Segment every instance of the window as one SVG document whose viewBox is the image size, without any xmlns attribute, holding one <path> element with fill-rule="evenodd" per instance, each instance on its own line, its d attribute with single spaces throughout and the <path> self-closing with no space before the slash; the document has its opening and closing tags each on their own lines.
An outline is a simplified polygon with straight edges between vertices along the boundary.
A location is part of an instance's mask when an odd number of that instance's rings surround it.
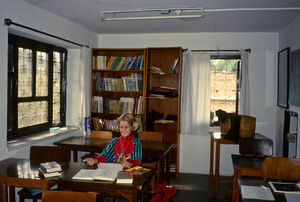
<svg viewBox="0 0 300 202">
<path fill-rule="evenodd" d="M 210 114 L 211 112 L 210 121 L 210 126 L 215 126 L 220 125 L 217 117 L 215 112 L 220 109 L 225 111 L 228 113 L 239 113 L 239 108 L 240 88 L 239 86 L 240 82 L 239 78 L 240 66 L 240 55 L 231 56 L 233 55 L 228 56 L 225 55 L 221 56 L 211 56 L 211 69 L 210 73 L 211 77 L 210 84 Z"/>
<path fill-rule="evenodd" d="M 63 126 L 65 125 L 66 71 L 66 66 L 67 50 L 62 48 L 10 34 L 9 36 L 8 63 L 8 140 L 34 133 L 46 130 L 53 126 Z"/>
</svg>

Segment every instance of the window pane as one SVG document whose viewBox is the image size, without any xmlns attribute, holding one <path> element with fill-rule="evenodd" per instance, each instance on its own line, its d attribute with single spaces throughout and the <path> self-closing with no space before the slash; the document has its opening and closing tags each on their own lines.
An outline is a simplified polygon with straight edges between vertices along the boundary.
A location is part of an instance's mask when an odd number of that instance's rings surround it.
<svg viewBox="0 0 300 202">
<path fill-rule="evenodd" d="M 53 55 L 53 124 L 59 124 L 60 122 L 60 106 L 61 98 L 60 94 L 61 88 L 61 66 L 60 53 L 56 52 L 54 52 Z"/>
<path fill-rule="evenodd" d="M 48 94 L 48 54 L 44 52 L 37 51 L 36 56 L 36 96 L 47 96 Z"/>
<path fill-rule="evenodd" d="M 237 91 L 237 63 L 241 60 L 235 59 L 211 59 L 211 84 L 210 88 L 211 98 L 210 108 L 211 112 L 211 123 L 218 121 L 218 119 L 215 112 L 220 109 L 225 111 L 228 113 L 236 113 Z"/>
<path fill-rule="evenodd" d="M 32 50 L 23 48 L 18 48 L 18 97 L 28 97 L 32 96 Z"/>
<path fill-rule="evenodd" d="M 21 128 L 49 122 L 48 121 L 48 102 L 46 101 L 37 101 L 35 102 L 28 102 L 18 103 L 18 129 Z"/>
</svg>

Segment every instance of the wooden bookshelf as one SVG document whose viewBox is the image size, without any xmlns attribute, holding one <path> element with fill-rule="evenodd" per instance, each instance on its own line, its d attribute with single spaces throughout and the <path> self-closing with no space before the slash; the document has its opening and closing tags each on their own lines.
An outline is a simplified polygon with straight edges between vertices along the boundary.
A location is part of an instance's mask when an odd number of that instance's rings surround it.
<svg viewBox="0 0 300 202">
<path fill-rule="evenodd" d="M 146 49 L 121 49 L 99 48 L 93 48 L 91 59 L 92 63 L 91 68 L 92 69 L 91 78 L 91 129 L 95 130 L 93 122 L 94 118 L 98 118 L 101 120 L 113 120 L 120 116 L 123 112 L 124 108 L 129 108 L 128 110 L 137 117 L 143 122 L 144 109 L 143 105 L 145 96 L 145 73 Z M 111 127 L 103 127 L 102 130 L 113 130 Z M 132 110 L 129 110 L 131 106 Z"/>
<path fill-rule="evenodd" d="M 177 143 L 177 146 L 171 154 L 171 162 L 175 167 L 175 173 L 178 174 L 179 166 L 179 153 L 180 109 L 181 74 L 182 58 L 182 47 L 152 47 L 147 49 L 146 91 L 145 114 L 146 120 L 145 126 L 147 126 L 146 130 L 163 131 L 163 141 L 168 142 Z M 153 121 L 152 111 L 158 112 L 162 117 L 162 119 L 170 119 L 168 121 Z M 160 87 L 166 87 L 174 90 L 169 93 L 164 93 L 164 88 Z M 159 73 L 148 67 L 155 67 L 160 69 L 164 73 Z M 173 63 L 177 60 L 176 67 Z M 173 122 L 169 121 L 173 119 Z M 150 122 L 153 122 L 153 126 Z M 159 91 L 162 90 L 162 93 Z"/>
</svg>

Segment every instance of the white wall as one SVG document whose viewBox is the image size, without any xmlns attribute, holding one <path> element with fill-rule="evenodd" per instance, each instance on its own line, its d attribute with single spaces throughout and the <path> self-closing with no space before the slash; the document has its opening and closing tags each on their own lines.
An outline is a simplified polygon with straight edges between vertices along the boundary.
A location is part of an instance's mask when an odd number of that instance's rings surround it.
<svg viewBox="0 0 300 202">
<path fill-rule="evenodd" d="M 190 49 L 245 49 L 250 48 L 251 52 L 249 56 L 250 92 L 250 97 L 251 115 L 257 117 L 256 131 L 272 139 L 275 144 L 276 136 L 276 86 L 277 70 L 278 34 L 276 33 L 191 33 L 187 34 L 181 33 L 173 34 L 142 34 L 120 35 L 100 35 L 98 46 L 102 48 L 135 48 L 158 47 L 165 47 L 178 46 Z M 202 136 L 186 135 L 180 137 L 181 141 L 180 166 L 180 172 L 197 173 L 202 173 L 207 174 L 209 171 L 209 138 L 208 134 L 202 134 Z M 221 175 L 232 175 L 233 171 L 232 166 L 230 154 L 239 152 L 237 146 L 228 145 L 221 147 Z"/>
<path fill-rule="evenodd" d="M 300 48 L 300 40 L 299 36 L 300 32 L 300 17 L 298 17 L 280 32 L 279 37 L 279 50 L 281 50 L 287 47 L 290 47 L 291 51 L 291 52 Z M 278 115 L 277 126 L 278 124 L 277 131 L 277 135 L 278 139 L 282 139 L 283 132 L 284 116 L 284 109 L 280 108 L 278 108 Z M 300 156 L 300 107 L 294 106 L 291 105 L 289 109 L 298 113 L 298 139 L 297 146 L 298 144 L 297 154 L 297 158 L 299 158 Z"/>
<path fill-rule="evenodd" d="M 8 32 L 20 33 L 24 36 L 50 43 L 67 48 L 69 52 L 68 58 L 67 83 L 67 124 L 72 125 L 78 125 L 76 118 L 78 114 L 78 106 L 76 98 L 76 94 L 78 97 L 78 80 L 72 78 L 79 78 L 78 72 L 80 55 L 79 46 L 74 45 L 30 31 L 12 25 L 8 28 L 4 23 L 4 18 L 10 18 L 15 22 L 21 24 L 67 39 L 82 44 L 86 44 L 92 47 L 96 47 L 98 42 L 98 35 L 95 34 L 88 31 L 84 28 L 73 23 L 63 18 L 59 17 L 44 10 L 35 7 L 21 0 L 0 0 L 0 51 L 0 76 L 0 89 L 1 93 L 0 100 L 0 156 L 10 157 L 16 153 L 12 152 L 8 152 L 6 143 L 7 139 L 7 61 L 7 54 Z"/>
</svg>

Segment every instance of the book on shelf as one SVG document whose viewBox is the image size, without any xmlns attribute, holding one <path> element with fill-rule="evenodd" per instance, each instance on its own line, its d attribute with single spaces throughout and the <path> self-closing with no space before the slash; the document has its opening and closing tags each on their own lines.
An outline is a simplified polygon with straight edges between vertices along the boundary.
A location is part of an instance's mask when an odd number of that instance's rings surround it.
<svg viewBox="0 0 300 202">
<path fill-rule="evenodd" d="M 61 175 L 61 172 L 57 171 L 59 172 L 46 172 L 40 168 L 39 169 L 40 174 L 44 176 L 46 178 L 52 177 L 56 177 Z"/>
<path fill-rule="evenodd" d="M 162 74 L 166 74 L 159 68 L 154 66 L 150 66 L 152 67 L 149 67 L 151 73 Z"/>
<path fill-rule="evenodd" d="M 296 183 L 288 182 L 280 182 L 270 181 L 268 182 L 270 186 L 274 192 L 284 193 L 295 194 L 300 194 L 300 182 Z"/>
<path fill-rule="evenodd" d="M 97 180 L 114 181 L 116 180 L 118 173 L 118 172 L 123 170 L 123 166 L 122 168 L 121 164 L 113 163 L 99 163 L 97 169 L 82 169 L 72 177 L 72 179 L 79 180 Z"/>
<path fill-rule="evenodd" d="M 121 183 L 132 184 L 133 182 L 133 173 L 129 172 L 119 171 L 117 177 L 116 183 Z"/>
<path fill-rule="evenodd" d="M 99 118 L 92 118 L 95 131 L 96 130 L 101 130 L 102 128 Z"/>
<path fill-rule="evenodd" d="M 177 71 L 178 67 L 179 61 L 179 58 L 176 58 L 172 65 L 171 65 L 169 69 L 169 73 L 177 73 L 178 69 Z"/>
<path fill-rule="evenodd" d="M 106 58 L 108 57 L 104 56 L 98 56 L 93 58 L 95 59 L 94 65 L 95 65 L 94 69 L 99 70 L 104 70 L 106 66 Z"/>
<path fill-rule="evenodd" d="M 45 172 L 49 173 L 54 172 L 58 172 L 62 171 L 61 166 L 61 165 L 54 161 L 52 161 L 50 162 L 40 163 L 40 168 Z"/>
</svg>

